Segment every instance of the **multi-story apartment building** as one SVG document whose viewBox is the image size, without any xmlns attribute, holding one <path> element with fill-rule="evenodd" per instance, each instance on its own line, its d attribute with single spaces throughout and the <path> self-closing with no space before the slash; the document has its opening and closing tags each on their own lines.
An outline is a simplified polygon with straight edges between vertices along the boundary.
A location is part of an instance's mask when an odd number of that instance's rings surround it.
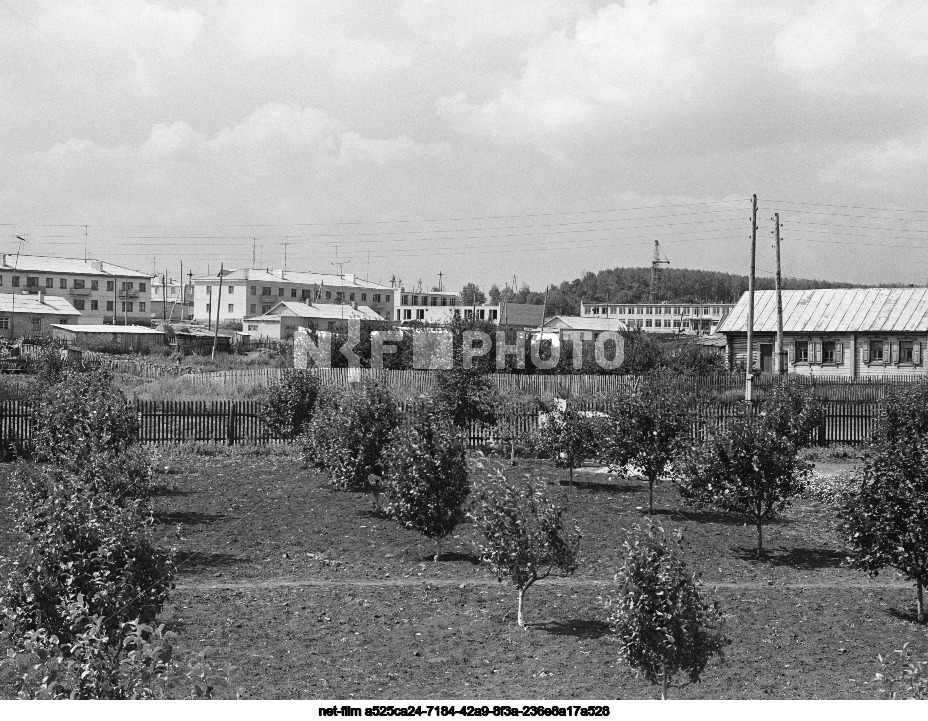
<svg viewBox="0 0 928 721">
<path fill-rule="evenodd" d="M 133 270 L 103 261 L 7 253 L 0 256 L 0 292 L 55 295 L 65 298 L 83 316 L 84 322 L 115 324 L 149 323 L 151 307 L 151 280 L 149 274 Z"/>
<path fill-rule="evenodd" d="M 454 310 L 459 304 L 458 294 L 450 291 L 412 291 L 401 287 L 397 292 L 398 300 L 395 306 L 395 313 L 392 317 L 398 322 L 411 321 L 420 321 L 426 323 L 441 323 L 448 322 L 453 316 Z"/>
<path fill-rule="evenodd" d="M 677 303 L 673 302 L 628 304 L 617 303 L 585 302 L 581 304 L 581 316 L 613 318 L 623 321 L 629 329 L 638 328 L 645 332 L 662 333 L 708 334 L 713 333 L 735 305 L 731 303 Z"/>
<path fill-rule="evenodd" d="M 218 319 L 219 323 L 242 321 L 246 317 L 258 316 L 268 312 L 280 301 L 309 301 L 313 303 L 355 303 L 369 307 L 383 318 L 393 318 L 396 299 L 396 289 L 366 280 L 349 273 L 343 275 L 267 269 L 238 269 L 224 272 L 220 299 L 219 275 L 194 278 L 194 318 L 199 322 L 214 322 Z M 219 307 L 213 304 L 214 297 Z"/>
<path fill-rule="evenodd" d="M 191 318 L 193 314 L 193 284 L 184 284 L 174 279 L 168 278 L 166 288 L 164 284 L 164 276 L 152 276 L 151 281 L 152 300 L 151 305 L 151 315 L 155 323 L 165 318 L 169 321 L 183 321 Z"/>
</svg>

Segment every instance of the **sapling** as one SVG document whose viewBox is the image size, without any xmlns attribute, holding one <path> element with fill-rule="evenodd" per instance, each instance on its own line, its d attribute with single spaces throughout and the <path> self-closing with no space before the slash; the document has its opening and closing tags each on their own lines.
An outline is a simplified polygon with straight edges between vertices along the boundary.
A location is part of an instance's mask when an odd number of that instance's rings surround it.
<svg viewBox="0 0 928 721">
<path fill-rule="evenodd" d="M 483 560 L 492 566 L 500 581 L 508 577 L 518 592 L 517 623 L 524 628 L 523 605 L 525 593 L 535 583 L 555 573 L 571 576 L 577 567 L 581 534 L 576 526 L 571 533 L 566 526 L 566 501 L 563 495 L 557 498 L 550 498 L 541 487 L 527 477 L 511 483 L 501 472 L 480 485 L 470 514 L 483 540 L 477 543 Z"/>
<path fill-rule="evenodd" d="M 724 621 L 717 602 L 705 603 L 700 596 L 698 574 L 687 570 L 680 548 L 681 532 L 676 537 L 668 536 L 661 527 L 649 523 L 644 533 L 636 526 L 637 536 L 624 542 L 625 557 L 623 565 L 617 574 L 618 594 L 606 604 L 614 609 L 608 620 L 621 643 L 620 654 L 638 675 L 653 683 L 661 684 L 661 698 L 665 700 L 674 676 L 681 672 L 687 673 L 691 682 L 698 682 L 710 658 L 721 654 L 727 641 L 723 634 Z"/>
<path fill-rule="evenodd" d="M 384 510 L 404 527 L 417 531 L 436 542 L 435 562 L 441 559 L 442 539 L 450 535 L 465 517 L 464 505 L 470 492 L 470 486 L 461 431 L 445 419 L 432 407 L 417 423 L 398 428 L 393 434 L 390 443 L 384 451 L 384 484 L 387 500 Z"/>
<path fill-rule="evenodd" d="M 568 482 L 572 487 L 574 482 L 574 469 L 582 465 L 583 461 L 595 453 L 597 437 L 596 426 L 599 419 L 588 416 L 569 406 L 564 400 L 561 407 L 548 415 L 540 433 L 541 447 L 555 459 L 556 464 L 565 464 L 568 468 Z"/>
</svg>

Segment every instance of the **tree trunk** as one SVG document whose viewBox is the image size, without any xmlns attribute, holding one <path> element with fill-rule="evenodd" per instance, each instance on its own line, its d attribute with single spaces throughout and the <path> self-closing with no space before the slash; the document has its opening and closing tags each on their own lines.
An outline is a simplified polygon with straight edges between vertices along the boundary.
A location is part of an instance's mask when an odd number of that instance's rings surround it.
<svg viewBox="0 0 928 721">
<path fill-rule="evenodd" d="M 917 579 L 917 619 L 920 624 L 925 622 L 923 594 L 923 584 L 921 579 Z"/>
<path fill-rule="evenodd" d="M 661 676 L 661 700 L 667 700 L 668 681 L 667 674 L 667 670 L 665 665 L 662 665 Z"/>
<path fill-rule="evenodd" d="M 574 482 L 574 471 L 573 460 L 571 457 L 569 460 L 569 486 L 573 488 Z"/>
<path fill-rule="evenodd" d="M 763 554 L 763 538 L 762 523 L 758 521 L 757 524 L 757 558 L 760 559 Z"/>
<path fill-rule="evenodd" d="M 649 475 L 649 516 L 653 516 L 653 498 L 654 480 L 653 476 Z"/>
<path fill-rule="evenodd" d="M 440 561 L 441 551 L 441 538 L 436 538 L 436 553 L 433 560 L 436 562 Z"/>
<path fill-rule="evenodd" d="M 514 435 L 511 439 L 511 447 L 510 466 L 516 466 L 515 457 L 515 449 L 516 443 Z"/>
<path fill-rule="evenodd" d="M 523 587 L 518 590 L 518 599 L 517 622 L 520 628 L 524 628 L 523 609 L 523 601 L 525 590 Z"/>
</svg>

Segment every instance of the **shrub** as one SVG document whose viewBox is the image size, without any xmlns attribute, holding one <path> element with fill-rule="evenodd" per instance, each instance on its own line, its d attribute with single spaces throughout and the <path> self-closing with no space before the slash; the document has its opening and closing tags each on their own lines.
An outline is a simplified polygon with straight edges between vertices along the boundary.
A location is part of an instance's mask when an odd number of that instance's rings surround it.
<svg viewBox="0 0 928 721">
<path fill-rule="evenodd" d="M 487 374 L 475 369 L 456 368 L 439 371 L 435 377 L 435 385 L 431 393 L 431 399 L 446 413 L 453 424 L 461 428 L 467 428 L 473 421 L 488 425 L 496 424 L 496 407 L 499 401 L 499 393 Z"/>
<path fill-rule="evenodd" d="M 483 560 L 492 567 L 500 581 L 505 577 L 516 587 L 518 594 L 517 623 L 524 628 L 523 603 L 525 592 L 535 583 L 554 573 L 570 575 L 576 570 L 581 536 L 577 527 L 572 534 L 565 528 L 566 498 L 550 499 L 543 490 L 526 478 L 521 483 L 510 483 L 501 473 L 485 482 L 478 488 L 470 515 L 483 539 L 478 545 Z"/>
<path fill-rule="evenodd" d="M 138 416 L 122 392 L 114 386 L 110 375 L 104 371 L 80 372 L 68 371 L 63 378 L 42 393 L 33 411 L 32 423 L 36 460 L 51 461 L 65 460 L 71 463 L 80 462 L 93 454 L 106 453 L 118 454 L 138 442 L 140 431 Z"/>
<path fill-rule="evenodd" d="M 778 434 L 761 421 L 749 417 L 732 419 L 727 428 L 713 435 L 681 463 L 679 490 L 685 499 L 709 505 L 744 516 L 757 530 L 757 558 L 763 554 L 763 526 L 771 521 L 790 503 L 791 499 L 803 491 L 810 466 L 798 458 L 795 446 L 786 438 Z"/>
<path fill-rule="evenodd" d="M 395 401 L 387 388 L 381 383 L 369 381 L 349 390 L 330 389 L 320 396 L 318 408 L 303 437 L 306 458 L 310 464 L 329 474 L 334 486 L 342 490 L 374 490 L 375 504 L 379 506 L 380 481 L 371 479 L 372 475 L 383 477 L 382 453 L 400 420 Z"/>
<path fill-rule="evenodd" d="M 320 384 L 318 377 L 303 372 L 291 370 L 283 373 L 278 381 L 267 388 L 263 400 L 263 414 L 265 423 L 272 434 L 287 439 L 294 439 L 302 433 L 311 419 L 319 392 Z"/>
<path fill-rule="evenodd" d="M 928 437 L 915 435 L 905 442 L 900 438 L 875 443 L 868 454 L 863 467 L 859 484 L 854 492 L 847 494 L 841 509 L 842 530 L 853 551 L 853 565 L 875 575 L 884 567 L 894 568 L 916 583 L 917 617 L 920 623 L 925 621 L 923 590 L 928 581 Z"/>
<path fill-rule="evenodd" d="M 396 430 L 384 452 L 384 485 L 388 499 L 384 510 L 403 526 L 421 533 L 436 542 L 435 562 L 440 560 L 442 539 L 450 535 L 465 517 L 464 506 L 470 492 L 470 485 L 465 458 L 464 444 L 460 431 L 441 416 L 436 408 L 418 422 Z"/>
<path fill-rule="evenodd" d="M 785 382 L 774 386 L 767 391 L 757 410 L 758 417 L 774 432 L 790 441 L 798 448 L 808 447 L 816 443 L 816 432 L 824 419 L 824 403 L 798 385 Z"/>
<path fill-rule="evenodd" d="M 888 691 L 893 699 L 900 698 L 919 700 L 928 700 L 928 658 L 921 660 L 914 658 L 907 642 L 902 648 L 894 651 L 894 656 L 886 657 L 877 656 L 883 671 L 876 673 L 874 680 L 884 686 L 884 690 Z"/>
<path fill-rule="evenodd" d="M 667 691 L 676 673 L 685 672 L 692 683 L 698 681 L 712 655 L 721 655 L 727 641 L 722 632 L 724 621 L 717 602 L 704 603 L 699 595 L 699 575 L 687 569 L 679 544 L 683 534 L 678 532 L 676 538 L 668 537 L 662 528 L 651 524 L 643 535 L 639 530 L 637 537 L 624 543 L 625 560 L 616 577 L 619 587 L 618 596 L 607 604 L 615 609 L 608 619 L 621 644 L 620 654 L 637 673 L 652 683 L 661 683 L 661 699 L 667 699 Z"/>
<path fill-rule="evenodd" d="M 573 486 L 574 476 L 574 468 L 582 465 L 583 461 L 595 453 L 597 448 L 597 438 L 596 427 L 599 420 L 568 406 L 566 402 L 562 402 L 562 406 L 547 416 L 540 430 L 539 437 L 540 446 L 544 455 L 554 458 L 556 465 L 566 465 L 569 473 L 569 484 Z"/>
</svg>

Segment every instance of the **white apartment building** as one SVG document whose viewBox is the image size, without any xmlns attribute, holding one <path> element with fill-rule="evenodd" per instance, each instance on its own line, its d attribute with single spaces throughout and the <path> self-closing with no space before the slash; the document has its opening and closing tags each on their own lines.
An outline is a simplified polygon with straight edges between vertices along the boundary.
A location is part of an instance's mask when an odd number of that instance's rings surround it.
<svg viewBox="0 0 928 721">
<path fill-rule="evenodd" d="M 714 333 L 717 327 L 734 307 L 734 303 L 675 303 L 671 302 L 630 304 L 594 302 L 583 302 L 581 306 L 581 316 L 587 317 L 614 318 L 623 321 L 630 330 L 637 328 L 645 332 L 671 334 L 707 334 Z"/>
<path fill-rule="evenodd" d="M 193 279 L 193 311 L 195 320 L 204 323 L 217 321 L 217 309 L 213 302 L 214 297 L 218 305 L 218 322 L 239 322 L 246 318 L 268 313 L 278 302 L 288 301 L 335 304 L 339 303 L 365 305 L 384 318 L 393 318 L 396 295 L 394 288 L 369 281 L 348 273 L 343 275 L 269 269 L 238 269 L 224 272 L 220 299 L 219 276 L 202 276 Z"/>
<path fill-rule="evenodd" d="M 389 316 L 398 322 L 411 321 L 418 321 L 432 324 L 445 323 L 450 321 L 459 303 L 458 293 L 448 291 L 413 291 L 401 288 L 397 291 L 398 301 L 395 306 L 395 315 Z"/>
<path fill-rule="evenodd" d="M 167 278 L 167 286 L 164 285 L 164 276 L 151 276 L 151 283 L 152 298 L 151 303 L 151 316 L 155 323 L 165 318 L 169 321 L 182 321 L 192 317 L 193 309 L 193 286 L 189 284 L 184 284 L 172 278 Z"/>
<path fill-rule="evenodd" d="M 140 323 L 148 325 L 151 315 L 151 280 L 149 274 L 133 270 L 96 259 L 81 259 L 6 253 L 0 257 L 0 292 L 55 295 L 65 298 L 83 317 L 85 322 L 125 324 Z"/>
</svg>

